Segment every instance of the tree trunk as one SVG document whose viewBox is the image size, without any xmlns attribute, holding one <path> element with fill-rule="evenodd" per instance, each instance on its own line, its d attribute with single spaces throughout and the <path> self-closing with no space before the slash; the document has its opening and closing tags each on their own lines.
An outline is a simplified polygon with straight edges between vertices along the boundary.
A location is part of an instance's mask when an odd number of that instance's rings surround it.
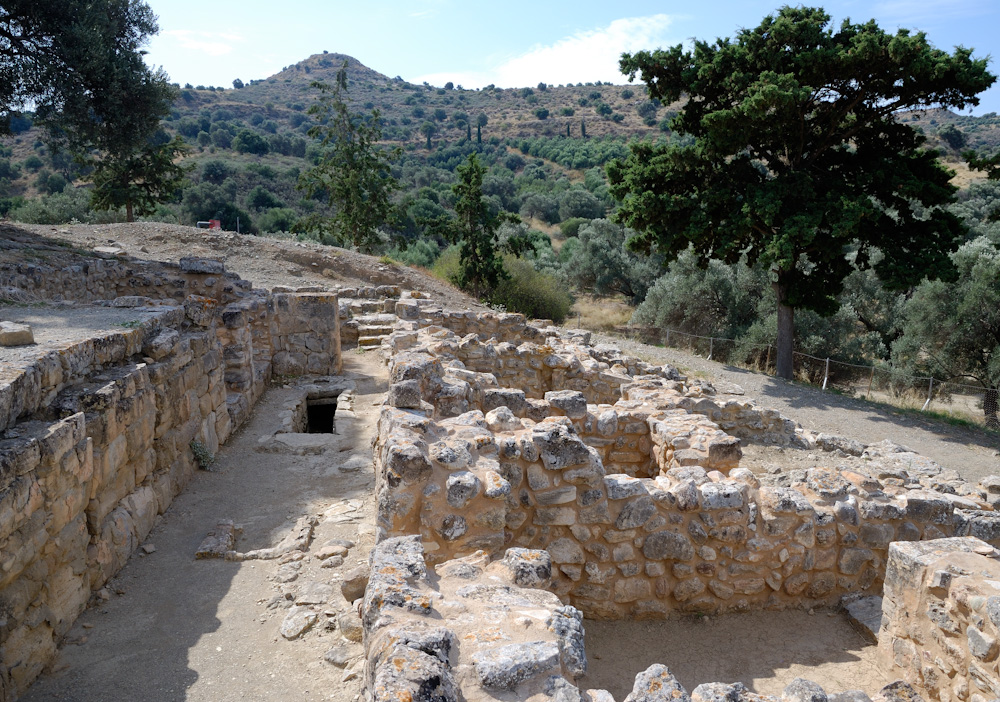
<svg viewBox="0 0 1000 702">
<path fill-rule="evenodd" d="M 776 356 L 776 376 L 782 378 L 791 380 L 793 376 L 794 320 L 794 308 L 786 304 L 787 296 L 787 284 L 782 281 L 779 273 L 779 279 L 773 286 L 777 300 L 778 319 L 777 323 Z"/>
<path fill-rule="evenodd" d="M 984 412 L 987 429 L 1000 430 L 1000 420 L 998 420 L 998 410 L 1000 410 L 1000 388 L 994 387 L 986 389 L 984 397 Z"/>
<path fill-rule="evenodd" d="M 134 216 L 133 204 L 130 200 L 126 204 L 126 221 L 131 223 L 135 221 Z"/>
</svg>

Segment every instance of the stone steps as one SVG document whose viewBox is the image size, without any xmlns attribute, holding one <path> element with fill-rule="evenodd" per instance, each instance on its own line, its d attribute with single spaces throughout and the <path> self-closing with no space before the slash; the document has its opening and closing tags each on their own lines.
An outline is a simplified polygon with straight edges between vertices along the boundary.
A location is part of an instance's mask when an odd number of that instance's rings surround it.
<svg viewBox="0 0 1000 702">
<path fill-rule="evenodd" d="M 361 336 L 358 340 L 358 347 L 371 348 L 380 346 L 384 337 L 380 336 Z"/>
</svg>

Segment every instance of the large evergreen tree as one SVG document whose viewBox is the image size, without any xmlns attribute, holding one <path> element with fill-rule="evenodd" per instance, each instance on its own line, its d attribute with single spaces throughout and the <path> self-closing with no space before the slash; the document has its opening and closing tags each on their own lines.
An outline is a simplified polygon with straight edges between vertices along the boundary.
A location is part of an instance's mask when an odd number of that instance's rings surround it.
<svg viewBox="0 0 1000 702">
<path fill-rule="evenodd" d="M 145 65 L 142 48 L 150 36 L 157 32 L 156 17 L 142 0 L 62 0 L 58 2 L 40 2 L 36 0 L 0 0 L 0 111 L 5 117 L 0 127 L 7 127 L 10 117 L 26 107 L 34 107 L 37 121 L 49 127 L 52 137 L 78 153 L 96 149 L 102 152 L 123 153 L 141 148 L 158 128 L 161 117 L 167 113 L 174 93 L 164 74 Z"/>
<path fill-rule="evenodd" d="M 175 161 L 188 150 L 180 136 L 165 143 L 149 142 L 146 146 L 115 158 L 107 157 L 97 162 L 94 171 L 90 177 L 94 184 L 92 203 L 96 209 L 125 209 L 127 222 L 133 222 L 135 214 L 144 215 L 154 212 L 157 204 L 175 197 L 184 184 L 186 169 Z"/>
<path fill-rule="evenodd" d="M 949 257 L 965 231 L 958 219 L 940 207 L 951 201 L 954 191 L 948 172 L 914 129 L 894 119 L 899 110 L 936 106 L 959 109 L 979 103 L 975 96 L 995 82 L 984 59 L 974 59 L 969 49 L 957 48 L 952 54 L 933 48 L 923 33 L 886 33 L 874 23 L 833 25 L 823 9 L 785 7 L 756 27 L 739 31 L 735 40 L 697 41 L 692 52 L 680 47 L 622 56 L 620 67 L 632 80 L 639 73 L 651 97 L 667 104 L 686 96 L 686 104 L 670 126 L 675 133 L 694 137 L 689 145 L 636 144 L 627 160 L 608 165 L 612 193 L 623 200 L 619 220 L 640 232 L 629 243 L 636 251 L 661 253 L 670 261 L 692 244 L 699 255 L 734 262 L 745 254 L 751 264 L 759 260 L 769 269 L 778 304 L 778 375 L 792 377 L 793 309 L 804 308 L 827 314 L 834 312 L 844 279 L 852 270 L 848 249 L 857 247 L 854 266 L 874 269 L 887 286 L 901 287 L 954 272 Z"/>
<path fill-rule="evenodd" d="M 512 235 L 502 246 L 498 234 L 502 224 L 506 222 L 519 223 L 520 219 L 516 216 L 496 208 L 483 194 L 483 178 L 486 170 L 478 161 L 476 154 L 471 153 L 465 164 L 457 167 L 458 182 L 451 188 L 456 197 L 455 210 L 456 217 L 442 217 L 427 223 L 429 231 L 451 242 L 460 244 L 461 270 L 457 282 L 459 286 L 480 298 L 497 287 L 500 281 L 509 277 L 503 266 L 502 253 L 507 252 L 517 255 L 524 252 L 531 245 L 524 235 Z"/>
<path fill-rule="evenodd" d="M 334 209 L 332 217 L 312 216 L 306 220 L 305 227 L 319 231 L 322 236 L 339 243 L 352 245 L 364 251 L 371 251 L 378 242 L 378 228 L 394 217 L 396 209 L 391 196 L 398 186 L 391 172 L 391 165 L 400 153 L 399 149 L 388 151 L 378 145 L 381 138 L 381 116 L 376 108 L 366 115 L 352 113 L 347 102 L 347 64 L 345 60 L 333 86 L 318 81 L 311 84 L 322 92 L 320 98 L 309 110 L 317 122 L 308 132 L 311 137 L 320 139 L 322 148 L 319 162 L 300 177 L 299 186 L 311 196 L 321 192 Z"/>
<path fill-rule="evenodd" d="M 11 116 L 32 105 L 38 122 L 47 128 L 51 142 L 74 153 L 78 161 L 93 168 L 94 204 L 105 207 L 124 207 L 130 222 L 135 210 L 147 214 L 156 203 L 173 196 L 180 182 L 180 169 L 173 159 L 183 152 L 182 142 L 156 143 L 161 118 L 167 114 L 175 93 L 164 72 L 151 69 L 144 63 L 142 47 L 158 30 L 152 10 L 142 0 L 67 0 L 60 2 L 39 2 L 35 0 L 0 0 L 0 95 L 0 133 L 9 125 Z"/>
</svg>

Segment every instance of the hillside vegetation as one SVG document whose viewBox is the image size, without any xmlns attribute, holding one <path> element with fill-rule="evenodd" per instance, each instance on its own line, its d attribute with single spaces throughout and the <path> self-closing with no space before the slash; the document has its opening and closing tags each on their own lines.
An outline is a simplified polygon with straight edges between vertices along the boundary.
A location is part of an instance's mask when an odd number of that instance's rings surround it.
<svg viewBox="0 0 1000 702">
<path fill-rule="evenodd" d="M 383 147 L 401 147 L 402 155 L 392 166 L 400 217 L 386 226 L 374 252 L 406 264 L 432 269 L 443 279 L 457 279 L 458 250 L 428 230 L 427 223 L 454 212 L 456 169 L 472 153 L 486 169 L 481 190 L 492 208 L 520 216 L 523 225 L 504 224 L 499 240 L 527 237 L 532 245 L 518 257 L 507 256 L 504 264 L 514 278 L 493 294 L 493 301 L 538 316 L 564 317 L 571 293 L 586 293 L 589 307 L 616 308 L 615 319 L 622 319 L 622 302 L 639 309 L 632 322 L 736 339 L 735 361 L 750 358 L 775 335 L 776 316 L 767 271 L 751 266 L 710 261 L 706 268 L 685 255 L 665 269 L 661 258 L 636 255 L 624 246 L 632 232 L 611 221 L 619 204 L 609 192 L 603 165 L 627 157 L 631 140 L 688 143 L 671 132 L 669 122 L 684 105 L 649 101 L 645 86 L 596 84 L 469 90 L 456 85 L 434 86 L 387 77 L 346 56 L 326 52 L 308 58 L 268 78 L 225 88 L 181 85 L 159 139 L 183 138 L 192 148 L 182 162 L 189 168 L 188 184 L 146 220 L 185 224 L 218 218 L 226 229 L 317 241 L 315 234 L 291 233 L 305 217 L 331 213 L 322 192 L 311 198 L 298 188 L 300 176 L 319 161 L 320 145 L 309 133 L 316 123 L 309 110 L 320 94 L 312 82 L 332 83 L 346 60 L 350 108 L 359 113 L 380 112 Z M 888 364 L 907 374 L 951 374 L 956 380 L 994 388 L 1000 352 L 974 359 L 974 349 L 952 351 L 948 368 L 934 367 L 920 344 L 942 345 L 931 336 L 948 328 L 964 338 L 982 338 L 1000 324 L 995 311 L 985 310 L 973 331 L 962 331 L 965 318 L 953 312 L 994 296 L 998 283 L 988 280 L 999 260 L 1000 226 L 990 216 L 1000 203 L 1000 185 L 967 168 L 959 154 L 968 147 L 988 155 L 1000 148 L 1000 119 L 994 114 L 977 117 L 932 110 L 898 114 L 897 119 L 920 129 L 956 175 L 953 182 L 962 188 L 952 209 L 970 228 L 969 239 L 955 260 L 963 279 L 948 287 L 886 292 L 875 275 L 859 272 L 849 277 L 835 315 L 801 314 L 796 320 L 797 351 L 851 362 Z M 92 211 L 85 171 L 66 153 L 50 150 L 29 115 L 14 122 L 0 154 L 0 211 L 14 219 L 37 224 L 122 222 L 123 211 Z"/>
</svg>

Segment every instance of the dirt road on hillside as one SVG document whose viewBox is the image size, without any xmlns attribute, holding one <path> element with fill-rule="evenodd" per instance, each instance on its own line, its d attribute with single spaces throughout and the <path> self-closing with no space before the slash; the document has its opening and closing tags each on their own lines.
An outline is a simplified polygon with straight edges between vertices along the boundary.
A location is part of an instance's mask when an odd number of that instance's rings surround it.
<svg viewBox="0 0 1000 702">
<path fill-rule="evenodd" d="M 765 407 L 776 409 L 809 430 L 852 438 L 868 444 L 888 439 L 934 460 L 946 469 L 952 469 L 968 480 L 977 482 L 987 475 L 1000 474 L 1000 436 L 986 431 L 964 428 L 895 411 L 890 408 L 808 386 L 712 361 L 676 349 L 652 346 L 621 338 L 595 334 L 593 343 L 612 343 L 624 352 L 657 364 L 669 363 L 688 373 L 703 375 L 707 380 L 741 386 L 747 396 Z"/>
</svg>

